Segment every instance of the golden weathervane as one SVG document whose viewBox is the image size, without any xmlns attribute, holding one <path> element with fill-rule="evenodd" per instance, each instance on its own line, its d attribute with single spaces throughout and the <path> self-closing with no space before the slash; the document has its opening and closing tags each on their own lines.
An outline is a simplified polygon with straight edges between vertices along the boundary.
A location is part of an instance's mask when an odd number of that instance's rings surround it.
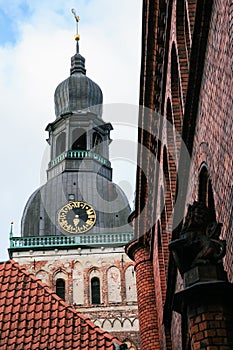
<svg viewBox="0 0 233 350">
<path fill-rule="evenodd" d="M 76 29 L 75 40 L 78 41 L 80 40 L 80 36 L 78 32 L 78 24 L 80 20 L 79 16 L 77 16 L 75 9 L 72 9 L 71 12 L 73 13 L 76 23 Z"/>
</svg>

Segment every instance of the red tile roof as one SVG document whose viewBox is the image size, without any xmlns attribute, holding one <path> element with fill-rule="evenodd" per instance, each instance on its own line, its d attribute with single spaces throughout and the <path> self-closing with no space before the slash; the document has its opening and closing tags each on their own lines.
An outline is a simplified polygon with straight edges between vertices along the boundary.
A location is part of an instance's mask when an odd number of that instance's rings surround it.
<svg viewBox="0 0 233 350">
<path fill-rule="evenodd" d="M 60 298 L 53 291 L 34 276 L 21 267 L 15 261 L 11 260 L 6 262 L 0 263 L 0 350 L 31 350 L 40 349 L 53 350 L 57 349 L 82 350 L 107 350 L 120 349 L 121 343 L 117 339 L 101 329 L 70 306 Z"/>
</svg>

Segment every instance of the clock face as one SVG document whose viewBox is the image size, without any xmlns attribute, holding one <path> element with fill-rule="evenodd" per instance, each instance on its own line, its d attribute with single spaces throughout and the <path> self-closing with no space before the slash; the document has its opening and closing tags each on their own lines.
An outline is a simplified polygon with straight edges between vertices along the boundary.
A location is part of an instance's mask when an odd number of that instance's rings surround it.
<svg viewBox="0 0 233 350">
<path fill-rule="evenodd" d="M 61 208 L 58 214 L 58 223 L 61 228 L 65 231 L 69 233 L 76 234 L 84 233 L 91 229 L 94 225 L 96 221 L 96 213 L 93 207 L 85 202 L 79 201 L 81 202 L 70 202 Z"/>
</svg>

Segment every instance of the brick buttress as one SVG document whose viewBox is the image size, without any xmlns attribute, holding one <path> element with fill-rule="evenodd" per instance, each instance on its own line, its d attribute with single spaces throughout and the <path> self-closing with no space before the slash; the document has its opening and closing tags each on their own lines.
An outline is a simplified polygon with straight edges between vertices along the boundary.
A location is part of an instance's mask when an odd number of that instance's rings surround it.
<svg viewBox="0 0 233 350">
<path fill-rule="evenodd" d="M 141 344 L 142 350 L 153 350 L 160 349 L 159 344 L 158 324 L 156 303 L 155 298 L 154 278 L 153 271 L 152 263 L 147 249 L 143 243 L 143 236 L 137 240 L 129 244 L 126 248 L 126 252 L 131 259 L 135 261 L 135 266 L 137 286 L 137 291 L 139 310 L 139 318 L 140 332 Z"/>
</svg>

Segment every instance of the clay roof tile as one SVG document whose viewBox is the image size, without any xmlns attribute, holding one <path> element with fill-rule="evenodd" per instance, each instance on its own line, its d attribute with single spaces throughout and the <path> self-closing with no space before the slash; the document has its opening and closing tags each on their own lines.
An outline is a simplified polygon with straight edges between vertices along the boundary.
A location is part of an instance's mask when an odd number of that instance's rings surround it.
<svg viewBox="0 0 233 350">
<path fill-rule="evenodd" d="M 102 330 L 70 306 L 33 275 L 29 273 L 12 260 L 0 263 L 0 349 L 11 349 L 15 348 L 25 350 L 47 349 L 48 350 L 69 349 L 82 350 L 114 350 L 114 343 L 121 344 L 118 340 Z"/>
</svg>

